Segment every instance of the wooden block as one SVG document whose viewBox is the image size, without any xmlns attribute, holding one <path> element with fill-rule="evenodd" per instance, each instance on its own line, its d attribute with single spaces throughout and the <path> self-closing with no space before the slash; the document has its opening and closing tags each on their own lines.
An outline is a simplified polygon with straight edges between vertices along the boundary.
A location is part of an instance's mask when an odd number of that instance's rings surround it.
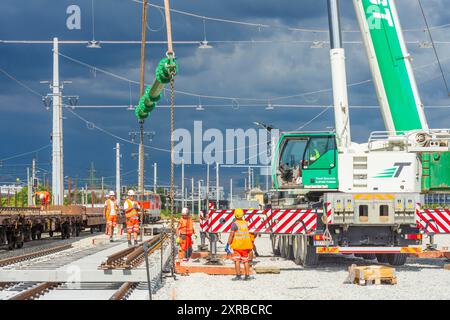
<svg viewBox="0 0 450 320">
<path fill-rule="evenodd" d="M 445 264 L 444 266 L 444 270 L 450 270 L 450 264 Z"/>
<path fill-rule="evenodd" d="M 256 267 L 254 269 L 257 274 L 278 274 L 280 273 L 280 269 L 279 267 L 269 266 L 265 267 L 260 266 Z"/>
</svg>

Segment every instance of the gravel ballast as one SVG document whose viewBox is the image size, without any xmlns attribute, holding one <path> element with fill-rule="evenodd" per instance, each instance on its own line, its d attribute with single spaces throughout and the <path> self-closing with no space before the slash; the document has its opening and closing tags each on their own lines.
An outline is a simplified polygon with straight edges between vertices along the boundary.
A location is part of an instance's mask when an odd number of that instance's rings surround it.
<svg viewBox="0 0 450 320">
<path fill-rule="evenodd" d="M 281 268 L 280 274 L 255 274 L 255 280 L 246 282 L 242 281 L 231 281 L 232 276 L 212 276 L 204 274 L 191 274 L 187 276 L 177 275 L 177 280 L 167 277 L 163 287 L 154 295 L 153 299 L 219 300 L 224 299 L 239 300 L 254 299 L 258 300 L 299 299 L 325 299 L 329 300 L 356 299 L 384 300 L 399 299 L 422 299 L 437 300 L 450 298 L 450 271 L 443 269 L 444 264 L 449 262 L 445 259 L 424 259 L 408 258 L 407 263 L 403 266 L 395 268 L 398 284 L 394 285 L 375 285 L 363 286 L 345 283 L 348 275 L 348 268 L 351 264 L 364 265 L 370 265 L 377 264 L 376 260 L 370 261 L 345 255 L 322 256 L 318 267 L 311 269 L 306 269 L 294 263 L 272 255 L 270 241 L 267 235 L 256 238 L 256 246 L 261 257 L 256 258 L 257 266 L 273 266 Z M 450 236 L 437 236 L 435 240 L 439 247 L 450 247 Z M 227 235 L 223 235 L 221 240 L 225 243 Z M 218 244 L 219 250 L 223 250 L 223 245 Z"/>
</svg>

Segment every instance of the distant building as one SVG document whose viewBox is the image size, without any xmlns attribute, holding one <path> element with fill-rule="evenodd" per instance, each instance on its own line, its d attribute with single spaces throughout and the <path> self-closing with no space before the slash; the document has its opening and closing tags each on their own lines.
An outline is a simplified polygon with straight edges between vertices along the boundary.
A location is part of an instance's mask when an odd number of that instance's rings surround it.
<svg viewBox="0 0 450 320">
<path fill-rule="evenodd" d="M 247 192 L 247 200 L 250 201 L 256 201 L 262 206 L 264 206 L 264 193 L 261 189 L 257 187 L 252 189 Z"/>
<path fill-rule="evenodd" d="M 16 192 L 20 192 L 23 187 L 24 186 L 17 185 L 11 184 L 13 185 L 4 185 L 0 186 L 0 194 L 5 195 L 9 194 L 7 193 L 13 194 Z"/>
</svg>

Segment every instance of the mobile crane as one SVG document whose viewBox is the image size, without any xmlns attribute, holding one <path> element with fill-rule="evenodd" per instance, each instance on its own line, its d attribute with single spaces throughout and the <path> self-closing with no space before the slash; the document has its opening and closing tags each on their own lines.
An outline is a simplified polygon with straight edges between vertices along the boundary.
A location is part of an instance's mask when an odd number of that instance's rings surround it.
<svg viewBox="0 0 450 320">
<path fill-rule="evenodd" d="M 273 190 L 267 200 L 268 208 L 261 210 L 245 210 L 245 219 L 249 222 L 249 232 L 270 234 L 273 252 L 304 266 L 315 266 L 320 255 L 334 253 L 354 254 L 366 259 L 376 259 L 380 262 L 395 265 L 404 265 L 408 254 L 422 252 L 423 234 L 450 233 L 450 209 L 436 212 L 422 211 L 419 204 L 424 193 L 445 191 L 450 189 L 450 129 L 429 129 L 412 68 L 411 57 L 407 51 L 394 0 L 353 0 L 355 10 L 367 55 L 386 131 L 371 133 L 367 143 L 356 143 L 351 141 L 345 60 L 345 53 L 342 43 L 339 9 L 339 0 L 328 0 L 328 10 L 330 33 L 330 54 L 335 124 L 335 131 L 313 132 L 283 132 L 274 151 L 272 162 Z M 209 233 L 229 232 L 233 218 L 232 210 L 211 210 L 200 221 L 202 231 Z"/>
<path fill-rule="evenodd" d="M 272 208 L 324 208 L 318 219 L 315 234 L 283 235 L 272 235 L 274 251 L 303 265 L 315 265 L 320 253 L 353 253 L 366 258 L 397 265 L 405 264 L 409 246 L 421 244 L 422 236 L 416 220 L 416 204 L 420 202 L 421 193 L 450 190 L 450 129 L 429 129 L 413 72 L 410 55 L 407 50 L 394 0 L 353 0 L 355 10 L 367 55 L 386 131 L 371 133 L 367 143 L 358 144 L 351 141 L 344 48 L 342 42 L 339 12 L 339 0 L 328 0 L 330 36 L 330 54 L 334 102 L 335 132 L 283 132 L 277 145 L 272 164 L 272 176 L 275 191 L 271 200 Z"/>
</svg>

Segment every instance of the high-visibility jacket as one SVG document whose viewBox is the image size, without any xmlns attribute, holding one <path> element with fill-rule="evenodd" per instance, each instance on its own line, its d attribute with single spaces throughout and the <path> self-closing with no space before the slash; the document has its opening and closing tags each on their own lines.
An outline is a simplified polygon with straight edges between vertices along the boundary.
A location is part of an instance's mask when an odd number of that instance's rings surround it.
<svg viewBox="0 0 450 320">
<path fill-rule="evenodd" d="M 125 201 L 127 205 L 127 209 L 125 211 L 125 215 L 127 219 L 136 218 L 134 217 L 139 217 L 139 213 L 138 212 L 134 207 L 134 206 L 136 203 L 136 201 L 133 201 L 129 199 L 128 199 Z"/>
<path fill-rule="evenodd" d="M 109 199 L 106 202 L 106 214 L 107 218 L 110 216 L 116 216 L 119 209 L 119 208 L 116 201 L 113 201 Z"/>
<path fill-rule="evenodd" d="M 237 225 L 238 229 L 239 230 L 235 231 L 233 240 L 230 247 L 233 249 L 238 250 L 249 250 L 253 249 L 253 245 L 248 228 L 248 223 L 244 220 L 236 220 L 235 223 Z"/>
<path fill-rule="evenodd" d="M 193 221 L 191 217 L 187 218 L 183 218 L 183 216 L 179 221 L 178 225 L 177 230 L 179 234 L 188 235 L 192 235 L 194 232 L 193 225 Z"/>
<path fill-rule="evenodd" d="M 35 193 L 37 197 L 40 197 L 42 195 L 45 197 L 42 200 L 42 204 L 46 204 L 50 202 L 50 193 L 47 191 L 39 191 Z"/>
<path fill-rule="evenodd" d="M 310 152 L 310 161 L 315 161 L 319 159 L 321 155 L 320 154 L 320 153 L 317 148 L 315 148 L 311 151 Z"/>
</svg>

